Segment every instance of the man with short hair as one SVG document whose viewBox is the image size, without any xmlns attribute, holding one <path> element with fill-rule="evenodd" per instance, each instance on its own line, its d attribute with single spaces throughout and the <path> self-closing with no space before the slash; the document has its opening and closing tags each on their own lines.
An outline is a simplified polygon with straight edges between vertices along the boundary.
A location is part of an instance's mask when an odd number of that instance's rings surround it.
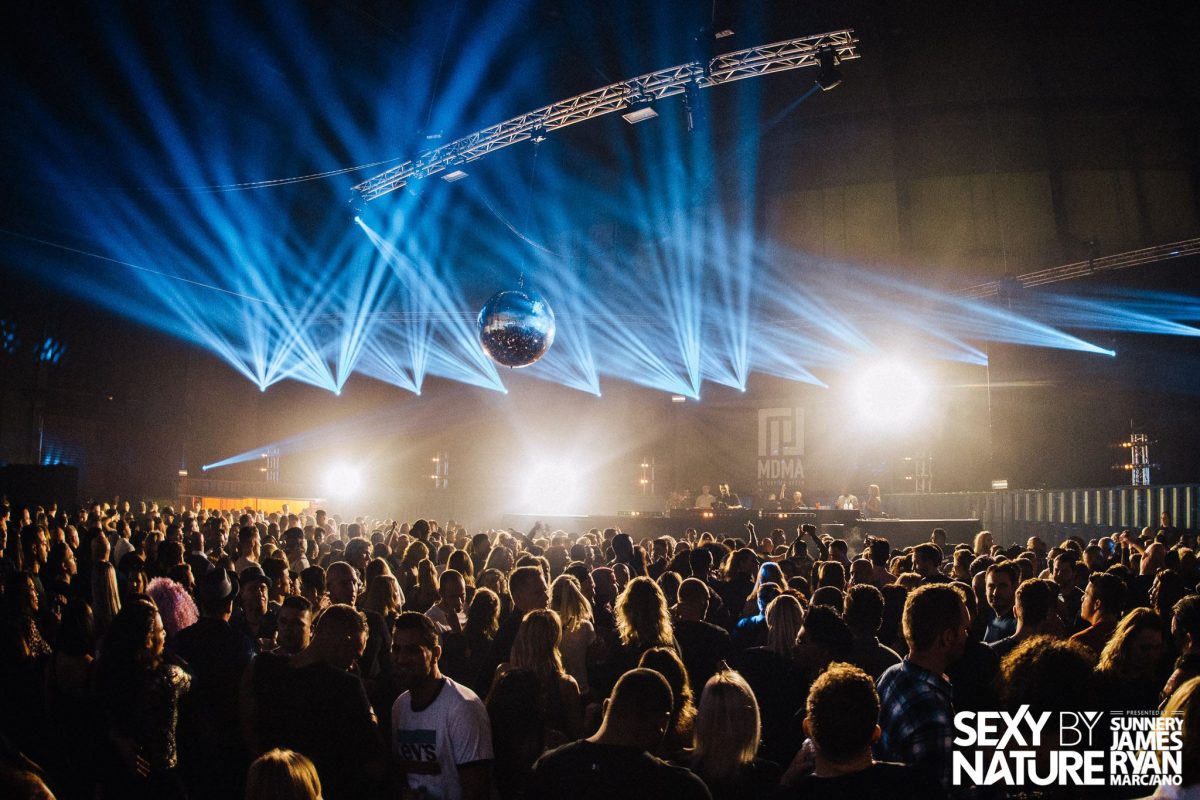
<svg viewBox="0 0 1200 800">
<path fill-rule="evenodd" d="M 958 593 L 948 586 L 922 585 L 908 595 L 903 612 L 902 625 L 909 652 L 904 660 L 885 671 L 879 680 L 879 693 L 883 711 L 880 721 L 882 733 L 878 749 L 883 758 L 919 767 L 948 787 L 952 754 L 953 688 L 945 676 L 947 668 L 961 657 L 966 645 L 969 629 L 969 613 Z"/>
<path fill-rule="evenodd" d="M 711 489 L 710 485 L 703 485 L 701 491 L 696 497 L 693 503 L 693 509 L 700 510 L 706 510 L 711 509 L 716 499 L 711 493 Z"/>
<path fill-rule="evenodd" d="M 285 598 L 277 613 L 277 647 L 272 652 L 278 655 L 289 656 L 295 655 L 305 649 L 310 642 L 312 619 L 312 606 L 306 598 L 293 595 Z"/>
<path fill-rule="evenodd" d="M 363 612 L 368 622 L 369 635 L 364 652 L 359 661 L 359 673 L 375 698 L 376 685 L 390 673 L 390 634 L 383 616 L 377 612 L 368 610 Z M 337 561 L 330 565 L 326 575 L 326 583 L 330 603 L 356 607 L 363 585 L 358 573 L 347 561 Z"/>
<path fill-rule="evenodd" d="M 301 572 L 299 583 L 299 593 L 312 604 L 314 611 L 319 610 L 326 592 L 326 571 L 322 566 L 313 565 Z"/>
<path fill-rule="evenodd" d="M 239 529 L 238 540 L 238 558 L 235 563 L 235 572 L 240 575 L 243 571 L 252 566 L 259 566 L 258 562 L 261 550 L 261 541 L 257 527 L 247 524 Z"/>
<path fill-rule="evenodd" d="M 892 649 L 879 643 L 878 634 L 881 627 L 884 599 L 879 589 L 869 584 L 860 584 L 851 587 L 845 594 L 843 602 L 843 618 L 852 635 L 852 647 L 849 659 L 850 663 L 864 671 L 874 679 L 878 679 L 887 669 L 901 661 L 901 657 Z"/>
<path fill-rule="evenodd" d="M 367 641 L 367 621 L 361 612 L 345 604 L 334 604 L 322 612 L 307 648 L 287 659 L 267 653 L 256 657 L 243 686 L 243 725 L 256 752 L 278 747 L 297 751 L 311 758 L 320 776 L 323 796 L 329 800 L 375 796 L 384 776 L 384 762 L 377 722 L 360 678 L 349 671 L 361 656 Z"/>
<path fill-rule="evenodd" d="M 930 543 L 938 547 L 940 551 L 944 551 L 947 546 L 947 532 L 944 528 L 936 527 L 931 531 Z"/>
<path fill-rule="evenodd" d="M 493 755 L 489 717 L 483 704 L 474 692 L 440 673 L 438 665 L 441 654 L 437 628 L 427 616 L 412 611 L 399 615 L 394 627 L 391 653 L 394 674 L 404 690 L 391 709 L 391 753 L 404 774 L 406 788 L 435 800 L 488 800 L 491 795 L 491 763 Z"/>
<path fill-rule="evenodd" d="M 782 784 L 793 788 L 793 792 L 777 795 L 811 800 L 879 797 L 930 798 L 945 797 L 945 792 L 935 779 L 917 769 L 903 764 L 877 761 L 872 756 L 872 745 L 882 736 L 879 724 L 880 701 L 874 682 L 865 672 L 849 664 L 833 663 L 816 679 L 809 690 L 803 727 L 812 744 L 816 763 L 811 774 L 797 780 L 790 769 Z"/>
<path fill-rule="evenodd" d="M 608 800 L 637 797 L 700 800 L 711 797 L 706 785 L 688 769 L 671 765 L 650 754 L 660 746 L 671 723 L 673 702 L 670 686 L 660 673 L 647 669 L 634 669 L 621 676 L 605 706 L 605 713 L 600 729 L 592 736 L 560 747 L 542 755 L 535 764 L 527 796 L 532 800 L 546 800 L 568 797 L 578 800 Z"/>
<path fill-rule="evenodd" d="M 1016 566 L 1007 562 L 990 565 L 986 570 L 985 587 L 985 594 L 990 611 L 983 638 L 983 643 L 991 643 L 1012 635 L 1016 630 L 1017 621 L 1014 611 L 1016 588 L 1019 582 L 1019 572 Z"/>
<path fill-rule="evenodd" d="M 1078 620 L 1082 601 L 1082 592 L 1076 583 L 1076 556 L 1073 550 L 1065 550 L 1054 557 L 1052 564 L 1051 577 L 1054 582 L 1059 588 L 1061 598 L 1065 606 L 1064 622 L 1070 630 Z"/>
<path fill-rule="evenodd" d="M 716 671 L 720 662 L 729 658 L 732 652 L 731 636 L 724 628 L 706 621 L 710 599 L 710 589 L 703 581 L 696 578 L 688 578 L 682 582 L 678 591 L 678 601 L 672 610 L 672 624 L 676 641 L 679 647 L 691 687 L 703 687 Z"/>
<path fill-rule="evenodd" d="M 1089 576 L 1087 586 L 1082 599 L 1080 610 L 1081 619 L 1088 623 L 1089 627 L 1071 636 L 1071 640 L 1086 646 L 1098 656 L 1113 634 L 1121 618 L 1126 591 L 1125 583 L 1115 575 L 1104 573 L 1096 573 Z"/>
<path fill-rule="evenodd" d="M 466 587 L 464 577 L 457 570 L 447 569 L 439 578 L 438 594 L 439 600 L 425 614 L 432 620 L 440 633 L 461 633 L 467 621 L 465 610 Z"/>
<path fill-rule="evenodd" d="M 306 554 L 307 542 L 303 528 L 297 527 L 292 527 L 285 530 L 283 536 L 283 543 L 285 555 L 288 561 L 288 567 L 291 572 L 299 574 L 310 566 Z"/>
<path fill-rule="evenodd" d="M 1017 626 L 1013 635 L 987 644 L 1001 660 L 1021 642 L 1030 637 L 1042 633 L 1056 604 L 1057 597 L 1055 584 L 1047 580 L 1032 578 L 1022 582 L 1016 591 L 1014 608 L 1017 621 Z"/>
<path fill-rule="evenodd" d="M 868 538 L 866 551 L 872 566 L 872 577 L 871 582 L 878 588 L 895 582 L 896 578 L 888 569 L 891 553 L 890 544 L 886 538 L 872 536 Z"/>
<path fill-rule="evenodd" d="M 943 552 L 936 544 L 924 543 L 915 547 L 913 551 L 913 571 L 920 575 L 924 584 L 949 582 L 950 578 L 941 572 L 941 567 L 943 559 Z"/>
<path fill-rule="evenodd" d="M 357 536 L 346 543 L 344 554 L 345 561 L 355 568 L 360 577 L 365 577 L 366 566 L 371 557 L 371 543 L 366 539 Z"/>
</svg>

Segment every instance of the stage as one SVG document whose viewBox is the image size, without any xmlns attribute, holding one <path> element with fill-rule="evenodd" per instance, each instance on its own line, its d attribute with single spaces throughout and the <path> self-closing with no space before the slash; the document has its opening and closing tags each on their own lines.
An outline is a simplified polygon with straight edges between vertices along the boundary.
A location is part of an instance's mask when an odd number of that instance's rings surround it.
<svg viewBox="0 0 1200 800">
<path fill-rule="evenodd" d="M 812 509 L 798 512 L 783 512 L 748 510 L 714 511 L 676 511 L 663 515 L 634 512 L 618 515 L 572 516 L 545 516 L 509 514 L 503 517 L 503 525 L 525 532 L 539 521 L 572 534 L 580 534 L 592 529 L 618 528 L 636 540 L 666 535 L 681 539 L 689 528 L 695 528 L 699 533 L 710 532 L 720 538 L 746 538 L 746 522 L 753 522 L 760 537 L 769 537 L 774 529 L 783 528 L 791 541 L 799 524 L 816 524 L 821 532 L 839 538 L 850 538 L 868 535 L 884 537 L 896 548 L 912 546 L 929 540 L 933 528 L 945 528 L 950 543 L 970 543 L 982 527 L 979 519 L 860 519 L 859 512 L 828 509 Z"/>
</svg>

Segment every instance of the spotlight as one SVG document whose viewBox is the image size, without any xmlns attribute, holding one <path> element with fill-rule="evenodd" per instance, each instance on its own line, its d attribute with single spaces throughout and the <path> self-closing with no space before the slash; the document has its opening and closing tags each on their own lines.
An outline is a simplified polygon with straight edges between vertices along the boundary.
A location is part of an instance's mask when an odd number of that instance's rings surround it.
<svg viewBox="0 0 1200 800">
<path fill-rule="evenodd" d="M 442 179 L 447 182 L 452 183 L 468 177 L 468 173 L 460 169 L 456 169 L 443 175 Z"/>
<path fill-rule="evenodd" d="M 363 482 L 361 470 L 348 464 L 337 464 L 330 469 L 325 479 L 326 493 L 331 497 L 354 497 L 361 491 Z"/>
<path fill-rule="evenodd" d="M 929 388 L 923 376 L 911 366 L 899 361 L 885 361 L 868 367 L 858 374 L 853 389 L 854 405 L 858 424 L 867 427 L 893 430 L 913 424 L 927 411 Z"/>
<path fill-rule="evenodd" d="M 581 513 L 583 500 L 578 466 L 566 461 L 541 461 L 528 472 L 523 483 L 521 495 L 521 507 L 530 513 L 550 515 L 568 515 Z"/>
<path fill-rule="evenodd" d="M 621 115 L 630 124 L 636 124 L 659 116 L 652 106 L 648 104 L 636 108 Z"/>
<path fill-rule="evenodd" d="M 818 59 L 820 70 L 815 82 L 824 91 L 830 91 L 841 83 L 843 79 L 842 73 L 836 67 L 838 60 L 832 48 L 826 47 L 818 50 Z"/>
<path fill-rule="evenodd" d="M 686 396 L 675 394 L 677 395 L 672 395 L 671 399 L 672 403 L 685 403 L 687 399 Z"/>
</svg>

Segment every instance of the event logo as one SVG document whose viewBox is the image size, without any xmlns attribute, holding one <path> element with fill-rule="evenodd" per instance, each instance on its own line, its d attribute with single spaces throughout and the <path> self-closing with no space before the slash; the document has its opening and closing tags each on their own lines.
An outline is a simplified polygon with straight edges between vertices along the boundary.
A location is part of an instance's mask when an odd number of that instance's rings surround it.
<svg viewBox="0 0 1200 800">
<path fill-rule="evenodd" d="M 803 431 L 804 413 L 802 408 L 772 408 L 758 410 L 758 480 L 799 480 L 803 478 L 803 469 L 800 457 L 803 453 Z"/>
<path fill-rule="evenodd" d="M 1151 712 L 1033 712 L 1024 704 L 1014 713 L 993 711 L 956 713 L 954 721 L 955 732 L 951 779 L 956 786 L 1024 785 L 1047 786 L 1139 786 L 1180 785 L 1182 781 L 1182 716 Z"/>
</svg>

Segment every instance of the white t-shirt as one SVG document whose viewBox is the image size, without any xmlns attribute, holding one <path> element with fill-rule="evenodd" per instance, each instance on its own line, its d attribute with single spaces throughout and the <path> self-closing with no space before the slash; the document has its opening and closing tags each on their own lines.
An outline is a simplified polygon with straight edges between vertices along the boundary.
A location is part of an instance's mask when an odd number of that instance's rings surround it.
<svg viewBox="0 0 1200 800">
<path fill-rule="evenodd" d="M 589 689 L 587 677 L 587 652 L 589 647 L 596 638 L 594 627 L 590 621 L 583 620 L 578 628 L 572 631 L 563 631 L 560 650 L 565 671 L 577 681 L 580 693 L 586 693 Z"/>
<path fill-rule="evenodd" d="M 414 789 L 424 788 L 431 800 L 460 800 L 462 792 L 457 765 L 492 760 L 493 754 L 489 717 L 484 705 L 471 690 L 448 678 L 442 678 L 445 682 L 433 703 L 421 711 L 413 711 L 410 692 L 406 691 L 393 704 L 391 736 L 393 752 L 407 775 L 407 785 Z"/>
<path fill-rule="evenodd" d="M 425 612 L 426 616 L 433 621 L 439 632 L 447 632 L 452 630 L 447 613 L 436 603 Z M 460 625 L 460 629 L 466 625 L 467 621 L 467 615 L 464 611 L 457 614 Z"/>
<path fill-rule="evenodd" d="M 110 558 L 113 565 L 118 565 L 126 553 L 133 552 L 134 548 L 127 538 L 117 536 L 112 545 Z"/>
</svg>

